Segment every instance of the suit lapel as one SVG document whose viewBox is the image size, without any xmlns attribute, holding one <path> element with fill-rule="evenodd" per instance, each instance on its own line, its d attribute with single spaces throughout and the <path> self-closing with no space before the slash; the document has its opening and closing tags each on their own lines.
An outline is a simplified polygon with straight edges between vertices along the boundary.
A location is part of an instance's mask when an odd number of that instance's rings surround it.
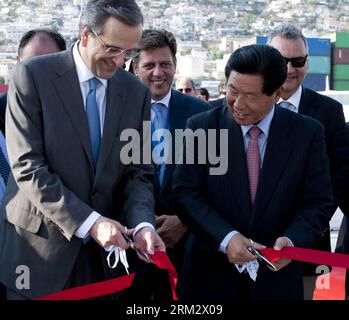
<svg viewBox="0 0 349 320">
<path fill-rule="evenodd" d="M 279 108 L 275 108 L 275 114 L 271 124 L 264 158 L 257 190 L 255 202 L 253 208 L 253 214 L 250 223 L 250 228 L 256 218 L 256 217 L 263 213 L 266 207 L 271 200 L 272 196 L 284 170 L 295 142 L 292 135 L 292 130 L 285 116 L 285 110 L 280 110 Z"/>
<path fill-rule="evenodd" d="M 299 113 L 302 114 L 312 117 L 314 117 L 317 111 L 318 107 L 318 106 L 314 100 L 309 92 L 309 90 L 303 87 L 302 90 L 302 94 L 299 107 Z"/>
<path fill-rule="evenodd" d="M 79 82 L 72 53 L 72 48 L 62 53 L 61 60 L 57 64 L 61 69 L 57 70 L 58 78 L 54 81 L 54 85 L 66 111 L 70 118 L 80 140 L 91 167 L 92 169 L 93 167 L 92 151 L 89 136 L 88 124 Z"/>
<path fill-rule="evenodd" d="M 172 138 L 172 164 L 165 165 L 165 169 L 164 173 L 163 182 L 161 188 L 161 192 L 165 187 L 173 173 L 175 166 L 175 139 L 174 141 L 175 133 L 175 129 L 180 129 L 185 128 L 188 115 L 187 113 L 188 107 L 185 102 L 185 99 L 179 94 L 176 91 L 172 90 L 171 94 L 171 98 L 169 106 L 169 128 Z"/>
<path fill-rule="evenodd" d="M 122 72 L 118 71 L 113 78 L 108 81 L 107 94 L 106 106 L 106 110 L 100 151 L 97 163 L 95 183 L 103 171 L 105 164 L 113 145 L 113 141 L 116 135 L 119 130 L 120 122 L 123 112 L 125 109 L 125 100 L 126 94 L 125 87 L 122 82 Z"/>
<path fill-rule="evenodd" d="M 226 107 L 221 110 L 224 113 L 222 123 L 218 128 L 228 129 L 228 153 L 229 157 L 228 166 L 228 178 L 231 184 L 241 211 L 245 218 L 249 220 L 251 213 L 251 204 L 249 186 L 247 167 L 246 156 L 241 128 L 234 120 Z"/>
</svg>

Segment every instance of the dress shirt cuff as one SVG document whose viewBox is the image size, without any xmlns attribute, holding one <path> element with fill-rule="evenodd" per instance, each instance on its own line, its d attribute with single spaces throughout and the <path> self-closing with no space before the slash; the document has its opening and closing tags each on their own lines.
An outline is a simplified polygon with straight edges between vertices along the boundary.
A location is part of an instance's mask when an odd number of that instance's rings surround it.
<svg viewBox="0 0 349 320">
<path fill-rule="evenodd" d="M 240 234 L 239 233 L 238 231 L 230 231 L 232 232 L 228 233 L 221 243 L 219 249 L 219 251 L 225 253 L 226 255 L 226 249 L 229 242 L 231 238 L 235 236 L 236 234 Z"/>
<path fill-rule="evenodd" d="M 93 211 L 88 217 L 77 230 L 74 234 L 76 237 L 84 239 L 87 235 L 88 237 L 89 230 L 90 230 L 92 226 L 101 215 L 95 211 Z"/>
<path fill-rule="evenodd" d="M 144 223 L 139 223 L 135 228 L 135 230 L 133 234 L 133 238 L 135 236 L 137 232 L 141 230 L 142 228 L 147 227 L 148 227 L 155 231 L 155 230 L 154 226 L 150 223 L 146 222 L 142 222 Z"/>
</svg>

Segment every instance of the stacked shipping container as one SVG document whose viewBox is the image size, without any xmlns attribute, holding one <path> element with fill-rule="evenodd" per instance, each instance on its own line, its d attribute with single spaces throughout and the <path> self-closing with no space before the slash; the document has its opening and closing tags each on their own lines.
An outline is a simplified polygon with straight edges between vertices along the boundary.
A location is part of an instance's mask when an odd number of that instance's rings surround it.
<svg viewBox="0 0 349 320">
<path fill-rule="evenodd" d="M 332 73 L 331 90 L 349 90 L 349 32 L 336 32 L 336 39 L 332 53 L 332 61 L 333 63 L 332 68 Z"/>
</svg>

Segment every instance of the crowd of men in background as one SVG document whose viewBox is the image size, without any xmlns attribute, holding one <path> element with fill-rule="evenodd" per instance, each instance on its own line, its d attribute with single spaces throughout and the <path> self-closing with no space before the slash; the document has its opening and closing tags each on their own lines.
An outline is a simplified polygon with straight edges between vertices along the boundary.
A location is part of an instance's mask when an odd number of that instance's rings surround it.
<svg viewBox="0 0 349 320">
<path fill-rule="evenodd" d="M 0 97 L 0 202 L 0 279 L 2 299 L 26 300 L 70 288 L 119 276 L 125 273 L 123 268 L 110 269 L 105 258 L 111 250 L 120 258 L 130 246 L 130 236 L 139 250 L 148 254 L 166 250 L 179 275 L 177 293 L 182 300 L 208 300 L 312 299 L 316 281 L 316 266 L 283 259 L 275 263 L 275 271 L 256 261 L 256 256 L 250 249 L 260 250 L 268 246 L 280 251 L 283 247 L 296 246 L 330 251 L 330 220 L 338 206 L 346 216 L 349 212 L 349 137 L 341 103 L 301 86 L 308 68 L 308 44 L 301 31 L 287 22 L 270 31 L 268 45 L 246 45 L 232 53 L 225 67 L 226 80 L 220 84 L 220 99 L 212 100 L 206 88 L 196 88 L 193 79 L 181 78 L 175 81 L 177 44 L 175 36 L 166 30 L 142 29 L 143 16 L 135 1 L 91 0 L 84 9 L 81 16 L 79 39 L 68 48 L 60 33 L 45 29 L 29 30 L 21 39 L 18 50 L 18 62 L 12 75 L 8 93 Z M 228 130 L 228 171 L 223 177 L 209 175 L 209 164 L 167 164 L 160 153 L 151 164 L 139 163 L 124 164 L 120 160 L 120 152 L 125 143 L 118 140 L 121 130 L 129 128 L 140 129 L 146 120 L 151 120 L 152 151 L 162 142 L 161 129 L 173 133 L 178 129 Z M 166 272 L 155 267 L 151 260 L 133 250 L 129 256 L 130 271 L 137 271 L 133 287 L 105 299 L 170 301 L 172 293 Z M 16 286 L 16 269 L 17 265 L 28 265 L 31 272 L 31 286 L 23 290 Z M 338 252 L 349 253 L 349 232 L 344 218 Z M 124 70 L 127 60 L 131 60 L 130 71 Z M 220 147 L 220 134 L 213 143 Z M 198 154 L 197 145 L 191 152 Z"/>
</svg>

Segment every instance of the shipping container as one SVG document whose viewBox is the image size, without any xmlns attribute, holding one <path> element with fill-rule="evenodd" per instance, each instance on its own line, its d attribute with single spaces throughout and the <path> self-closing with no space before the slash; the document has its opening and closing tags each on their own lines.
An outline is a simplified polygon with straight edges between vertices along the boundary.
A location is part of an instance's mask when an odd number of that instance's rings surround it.
<svg viewBox="0 0 349 320">
<path fill-rule="evenodd" d="M 331 43 L 330 39 L 320 38 L 306 38 L 308 43 L 309 51 L 309 55 L 312 56 L 331 56 Z"/>
<path fill-rule="evenodd" d="M 349 32 L 336 32 L 336 40 L 335 44 L 334 44 L 336 48 L 349 48 Z"/>
<path fill-rule="evenodd" d="M 335 64 L 349 64 L 349 48 L 334 48 L 332 54 L 332 62 Z"/>
<path fill-rule="evenodd" d="M 322 91 L 326 90 L 326 84 L 328 76 L 329 75 L 317 74 L 312 74 L 308 73 L 303 82 L 303 85 L 308 88 L 317 91 Z"/>
<path fill-rule="evenodd" d="M 331 62 L 330 57 L 324 56 L 309 56 L 308 59 L 308 72 L 312 74 L 330 74 L 331 68 Z"/>
<path fill-rule="evenodd" d="M 349 80 L 349 64 L 335 64 L 337 65 L 333 65 L 332 74 L 333 79 L 338 80 Z"/>
<path fill-rule="evenodd" d="M 332 83 L 332 88 L 330 89 L 334 90 L 343 91 L 349 90 L 349 80 L 334 80 Z"/>
<path fill-rule="evenodd" d="M 320 38 L 307 38 L 308 45 L 309 49 L 309 55 L 312 56 L 326 56 L 330 57 L 331 55 L 331 44 L 330 39 Z M 266 44 L 267 42 L 267 37 L 265 36 L 257 36 L 256 39 L 256 43 L 259 44 Z"/>
</svg>

